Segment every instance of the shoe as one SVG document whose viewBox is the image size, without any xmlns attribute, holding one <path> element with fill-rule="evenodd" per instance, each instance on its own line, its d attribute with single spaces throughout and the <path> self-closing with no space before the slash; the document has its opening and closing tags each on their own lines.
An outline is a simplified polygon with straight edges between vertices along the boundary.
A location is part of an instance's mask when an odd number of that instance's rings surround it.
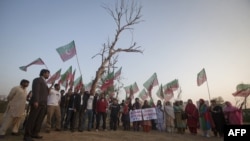
<svg viewBox="0 0 250 141">
<path fill-rule="evenodd" d="M 44 136 L 34 135 L 32 136 L 31 137 L 31 138 L 40 139 L 44 138 L 42 137 Z"/>
<path fill-rule="evenodd" d="M 98 129 L 96 129 L 96 132 L 98 132 Z"/>
<path fill-rule="evenodd" d="M 47 130 L 44 132 L 49 133 L 50 133 L 50 130 Z"/>
<path fill-rule="evenodd" d="M 20 134 L 21 133 L 16 133 L 12 132 L 11 135 L 15 136 L 19 136 Z"/>
<path fill-rule="evenodd" d="M 26 141 L 35 141 L 30 137 L 24 137 L 23 140 Z"/>
<path fill-rule="evenodd" d="M 54 130 L 60 132 L 62 130 L 60 129 L 56 129 Z"/>
</svg>

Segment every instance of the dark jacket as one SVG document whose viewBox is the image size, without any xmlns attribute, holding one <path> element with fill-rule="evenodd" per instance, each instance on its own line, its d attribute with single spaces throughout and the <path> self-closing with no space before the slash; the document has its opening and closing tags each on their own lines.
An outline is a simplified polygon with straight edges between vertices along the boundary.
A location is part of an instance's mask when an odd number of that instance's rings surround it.
<svg viewBox="0 0 250 141">
<path fill-rule="evenodd" d="M 120 105 L 118 104 L 114 104 L 114 103 L 110 105 L 110 112 L 111 110 L 110 116 L 118 116 L 118 114 L 120 111 Z"/>
<path fill-rule="evenodd" d="M 90 93 L 87 91 L 84 92 L 83 101 L 83 108 L 85 111 L 87 107 L 87 103 L 90 96 Z M 93 102 L 93 106 L 92 109 L 95 110 L 96 108 L 97 96 L 94 96 Z"/>
<path fill-rule="evenodd" d="M 70 99 L 68 105 L 68 109 L 71 108 L 76 109 L 78 112 L 80 109 L 81 96 L 77 93 L 73 93 L 70 97 Z"/>
<path fill-rule="evenodd" d="M 35 78 L 33 81 L 32 86 L 32 96 L 30 102 L 30 104 L 33 104 L 34 102 L 38 102 L 40 106 L 41 105 L 47 105 L 47 98 L 49 94 L 49 89 L 45 81 L 42 77 L 37 77 L 39 78 Z"/>
<path fill-rule="evenodd" d="M 61 97 L 60 106 L 61 108 L 66 109 L 68 106 L 69 101 L 70 97 L 70 94 L 69 93 L 65 94 L 65 95 Z"/>
</svg>

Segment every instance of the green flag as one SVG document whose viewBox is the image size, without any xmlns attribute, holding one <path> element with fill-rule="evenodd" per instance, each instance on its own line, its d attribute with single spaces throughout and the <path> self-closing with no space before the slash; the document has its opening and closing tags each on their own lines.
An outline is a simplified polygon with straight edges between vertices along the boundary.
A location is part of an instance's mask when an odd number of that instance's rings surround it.
<svg viewBox="0 0 250 141">
<path fill-rule="evenodd" d="M 137 96 L 143 100 L 143 101 L 147 99 L 149 95 L 148 94 L 144 88 L 139 94 L 139 96 Z"/>
<path fill-rule="evenodd" d="M 61 78 L 59 82 L 61 84 L 65 87 L 66 87 L 69 79 L 70 79 L 72 71 L 72 66 L 70 66 L 66 71 L 66 72 L 61 75 Z"/>
<path fill-rule="evenodd" d="M 75 89 L 79 90 L 83 87 L 82 76 L 80 76 L 74 81 L 74 85 Z"/>
<path fill-rule="evenodd" d="M 39 58 L 35 60 L 29 64 L 28 65 L 19 67 L 21 70 L 26 71 L 27 71 L 27 68 L 32 65 L 45 65 L 46 66 L 42 59 L 40 58 Z"/>
<path fill-rule="evenodd" d="M 198 86 L 202 85 L 205 81 L 207 81 L 206 73 L 204 67 L 197 75 L 197 84 Z"/>
<path fill-rule="evenodd" d="M 159 97 L 160 99 L 164 99 L 164 92 L 162 84 L 161 84 L 156 94 L 158 98 Z"/>
<path fill-rule="evenodd" d="M 233 96 L 242 97 L 248 97 L 250 94 L 250 84 L 244 84 L 240 83 L 242 84 L 238 84 L 236 88 L 236 92 L 233 93 Z"/>
<path fill-rule="evenodd" d="M 132 86 L 133 94 L 138 92 L 139 90 L 138 86 L 136 82 L 134 82 L 134 84 Z"/>
<path fill-rule="evenodd" d="M 155 73 L 142 85 L 149 91 L 151 91 L 154 86 L 158 85 L 158 83 L 157 74 Z"/>
<path fill-rule="evenodd" d="M 167 84 L 167 88 L 169 88 L 173 90 L 174 91 L 178 89 L 179 88 L 179 84 L 177 79 L 176 79 L 172 81 Z"/>
<path fill-rule="evenodd" d="M 250 89 L 250 84 L 238 84 L 236 88 L 237 91 L 246 90 L 246 89 Z"/>
<path fill-rule="evenodd" d="M 76 51 L 74 39 L 73 41 L 68 44 L 67 44 L 56 49 L 60 56 L 63 61 L 64 62 L 70 59 L 74 56 L 76 55 Z"/>
<path fill-rule="evenodd" d="M 122 67 L 120 67 L 120 68 L 114 75 L 114 79 L 117 79 L 121 74 Z"/>
<path fill-rule="evenodd" d="M 61 73 L 61 69 L 59 69 L 56 73 L 51 76 L 47 81 L 48 84 L 52 84 L 54 82 L 58 79 L 59 79 L 61 74 L 59 73 Z"/>
</svg>

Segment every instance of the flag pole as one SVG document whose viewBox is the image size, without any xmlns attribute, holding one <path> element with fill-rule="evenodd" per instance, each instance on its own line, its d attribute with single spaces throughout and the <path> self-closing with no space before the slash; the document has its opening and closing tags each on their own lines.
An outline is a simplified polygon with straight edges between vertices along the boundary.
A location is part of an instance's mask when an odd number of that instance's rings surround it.
<svg viewBox="0 0 250 141">
<path fill-rule="evenodd" d="M 76 55 L 76 57 L 78 66 L 80 73 L 81 77 L 82 75 L 80 67 L 79 62 L 77 55 L 77 52 Z"/>
<path fill-rule="evenodd" d="M 208 81 L 206 81 L 208 91 L 209 97 L 209 103 L 211 99 L 210 97 L 210 93 L 208 83 Z"/>
<path fill-rule="evenodd" d="M 77 62 L 79 71 L 80 72 L 80 76 L 82 76 L 82 73 L 80 67 L 78 58 L 77 54 L 77 50 L 76 52 L 75 50 Z M 75 49 L 76 50 L 76 46 Z"/>
</svg>

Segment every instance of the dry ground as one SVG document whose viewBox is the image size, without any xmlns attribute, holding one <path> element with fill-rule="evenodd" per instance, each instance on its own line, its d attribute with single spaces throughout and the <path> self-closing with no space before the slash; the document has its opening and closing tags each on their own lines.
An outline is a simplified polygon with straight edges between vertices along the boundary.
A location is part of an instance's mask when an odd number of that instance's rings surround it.
<svg viewBox="0 0 250 141">
<path fill-rule="evenodd" d="M 117 131 L 101 131 L 97 132 L 95 131 L 87 132 L 89 131 L 81 132 L 76 132 L 72 133 L 69 131 L 64 131 L 58 132 L 54 131 L 49 133 L 45 133 L 44 131 L 40 132 L 43 137 L 43 139 L 39 139 L 39 141 L 84 141 L 135 141 L 133 140 L 141 141 L 158 141 L 162 140 L 177 141 L 204 141 L 208 140 L 213 141 L 222 141 L 223 139 L 213 137 L 207 138 L 203 137 L 200 135 L 194 136 L 187 133 L 183 135 L 178 134 L 174 133 L 175 134 L 169 134 L 164 132 L 161 133 L 157 131 L 152 131 L 149 133 L 140 132 L 126 131 L 119 130 Z M 18 141 L 22 140 L 22 136 L 11 136 L 9 132 L 6 137 L 3 139 L 6 141 Z"/>
<path fill-rule="evenodd" d="M 186 133 L 182 135 L 180 134 L 175 133 L 171 134 L 164 132 L 160 132 L 153 130 L 152 130 L 148 133 L 143 132 L 141 131 L 137 132 L 131 131 L 123 131 L 121 126 L 117 131 L 103 131 L 95 132 L 97 131 L 93 130 L 90 132 L 86 131 L 82 132 L 78 132 L 62 131 L 60 132 L 52 131 L 49 133 L 45 133 L 44 128 L 43 126 L 41 133 L 39 134 L 43 136 L 43 139 L 36 139 L 36 141 L 135 141 L 133 140 L 140 141 L 158 141 L 162 140 L 177 141 L 206 141 L 223 141 L 223 139 L 222 138 L 218 138 L 212 137 L 208 138 L 202 137 L 200 132 L 197 136 L 190 135 L 187 130 Z M 9 141 L 21 141 L 23 137 L 22 135 L 20 136 L 13 136 L 9 133 L 12 132 L 9 130 L 5 138 L 0 140 Z M 0 114 L 0 118 L 2 118 L 2 114 Z M 23 133 L 22 129 L 20 132 Z"/>
</svg>

